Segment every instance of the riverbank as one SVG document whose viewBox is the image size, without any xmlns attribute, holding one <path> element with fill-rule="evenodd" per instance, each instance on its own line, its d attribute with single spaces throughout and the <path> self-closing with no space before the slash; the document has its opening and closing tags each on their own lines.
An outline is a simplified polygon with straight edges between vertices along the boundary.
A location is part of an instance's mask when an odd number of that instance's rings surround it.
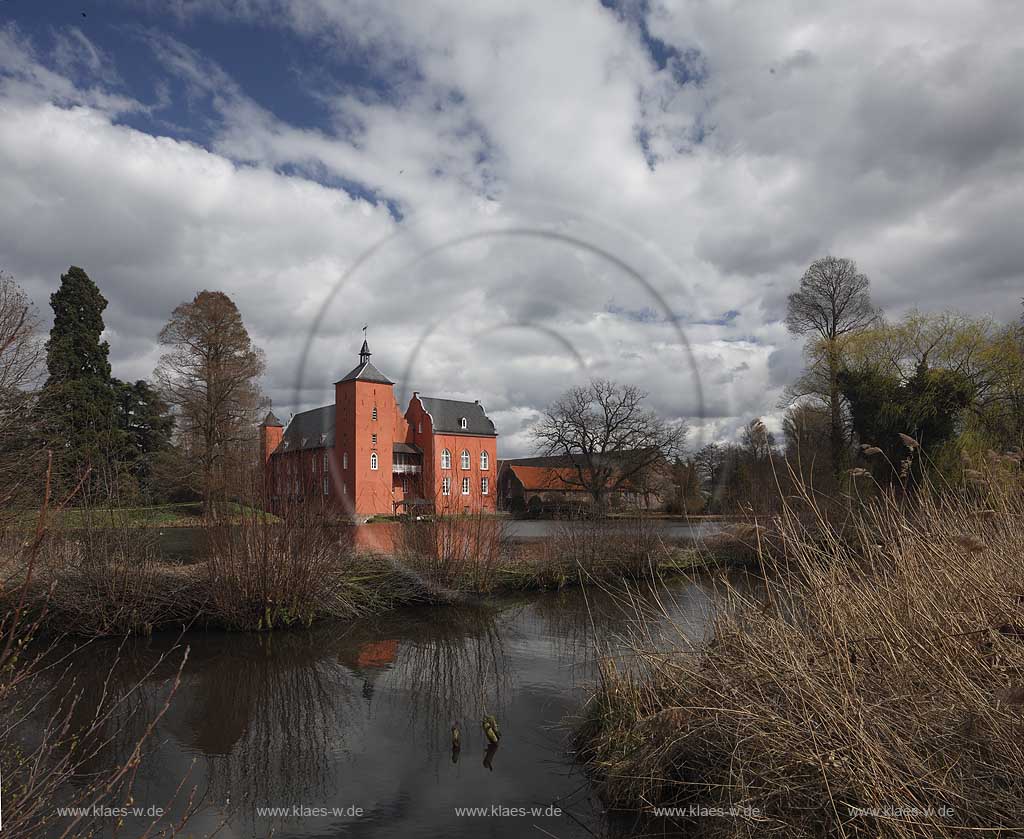
<svg viewBox="0 0 1024 839">
<path fill-rule="evenodd" d="M 319 622 L 352 620 L 410 605 L 436 605 L 524 592 L 594 585 L 611 585 L 741 565 L 750 551 L 724 534 L 691 544 L 666 539 L 663 532 L 645 521 L 564 522 L 543 540 L 520 542 L 508 540 L 504 521 L 490 517 L 459 517 L 401 524 L 385 541 L 339 538 L 338 528 L 316 522 L 288 522 L 246 513 L 238 521 L 204 528 L 203 555 L 188 564 L 165 561 L 157 549 L 156 534 L 131 527 L 49 531 L 35 547 L 8 539 L 7 597 L 0 596 L 0 609 L 16 607 L 18 600 L 43 631 L 97 637 L 183 628 L 254 631 L 307 627 Z"/>
<path fill-rule="evenodd" d="M 954 498 L 880 502 L 837 529 L 824 520 L 788 517 L 762 543 L 778 573 L 764 579 L 764 596 L 727 595 L 703 646 L 683 638 L 654 640 L 638 629 L 631 638 L 632 655 L 605 660 L 597 689 L 584 709 L 576 733 L 577 752 L 607 807 L 653 819 L 653 828 L 709 837 L 747 835 L 895 837 L 1005 836 L 1021 832 L 1024 791 L 1024 565 L 1024 506 L 1018 492 L 989 488 Z M 655 817 L 655 808 L 680 807 L 675 818 Z"/>
</svg>

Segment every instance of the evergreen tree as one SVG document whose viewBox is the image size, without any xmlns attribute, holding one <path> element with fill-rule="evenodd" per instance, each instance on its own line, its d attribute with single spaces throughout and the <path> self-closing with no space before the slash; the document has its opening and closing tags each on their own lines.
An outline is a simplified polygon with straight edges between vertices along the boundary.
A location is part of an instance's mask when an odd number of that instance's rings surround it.
<svg viewBox="0 0 1024 839">
<path fill-rule="evenodd" d="M 146 380 L 139 380 L 134 383 L 113 380 L 116 397 L 116 423 L 124 437 L 124 465 L 139 492 L 148 500 L 162 498 L 166 493 L 155 479 L 155 468 L 158 458 L 170 449 L 174 420 L 167 405 L 156 390 Z"/>
<path fill-rule="evenodd" d="M 110 466 L 116 462 L 123 440 L 115 421 L 115 398 L 108 355 L 109 345 L 100 339 L 104 326 L 102 314 L 108 302 L 82 268 L 71 266 L 66 274 L 62 275 L 60 288 L 49 298 L 55 319 L 46 348 L 48 377 L 40 404 L 48 444 L 53 451 L 58 473 L 64 480 L 66 490 L 89 472 L 88 489 L 109 486 Z"/>
</svg>

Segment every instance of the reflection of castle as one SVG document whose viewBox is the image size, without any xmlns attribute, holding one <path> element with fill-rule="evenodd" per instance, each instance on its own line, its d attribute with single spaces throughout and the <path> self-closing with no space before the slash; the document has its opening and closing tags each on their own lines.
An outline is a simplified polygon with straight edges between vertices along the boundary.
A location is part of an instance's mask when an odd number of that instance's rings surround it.
<svg viewBox="0 0 1024 839">
<path fill-rule="evenodd" d="M 480 403 L 425 397 L 415 391 L 403 416 L 393 394 L 393 383 L 371 363 L 369 346 L 364 339 L 357 366 L 335 384 L 335 404 L 294 415 L 287 428 L 270 412 L 261 425 L 261 445 L 265 474 L 271 498 L 277 506 L 296 501 L 312 502 L 355 516 L 390 514 L 422 503 L 460 512 L 496 509 L 496 430 Z"/>
<path fill-rule="evenodd" d="M 339 661 L 352 670 L 353 674 L 363 679 L 362 696 L 367 700 L 371 700 L 373 696 L 374 686 L 379 673 L 390 669 L 396 659 L 399 643 L 397 639 L 389 639 L 379 641 L 362 643 L 353 651 L 346 650 L 343 654 L 339 655 Z"/>
</svg>

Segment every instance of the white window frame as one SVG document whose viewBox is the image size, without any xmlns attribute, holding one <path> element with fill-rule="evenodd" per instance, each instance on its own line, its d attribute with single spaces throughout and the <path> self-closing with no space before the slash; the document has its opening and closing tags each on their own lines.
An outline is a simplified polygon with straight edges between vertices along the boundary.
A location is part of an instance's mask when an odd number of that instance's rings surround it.
<svg viewBox="0 0 1024 839">
<path fill-rule="evenodd" d="M 462 478 L 462 495 L 466 496 L 470 495 L 471 491 L 471 485 L 470 478 L 467 476 Z"/>
<path fill-rule="evenodd" d="M 466 417 L 460 417 L 460 428 L 464 430 L 468 428 L 468 421 Z"/>
<path fill-rule="evenodd" d="M 379 464 L 378 460 L 378 456 L 376 452 L 371 452 L 370 459 L 370 469 L 377 472 Z"/>
<path fill-rule="evenodd" d="M 451 452 L 446 448 L 441 451 L 441 469 L 451 469 Z"/>
<path fill-rule="evenodd" d="M 323 480 L 323 493 L 324 497 L 327 497 L 329 493 L 329 479 L 325 473 Z"/>
<path fill-rule="evenodd" d="M 323 456 L 323 470 L 325 473 L 328 472 L 329 466 L 329 453 L 325 452 Z"/>
<path fill-rule="evenodd" d="M 348 455 L 347 451 L 343 453 L 342 464 L 342 468 L 346 470 L 348 469 Z"/>
<path fill-rule="evenodd" d="M 441 486 L 442 496 L 450 496 L 451 481 L 450 477 L 446 476 L 442 478 Z"/>
<path fill-rule="evenodd" d="M 377 421 L 378 417 L 378 412 L 377 407 L 375 404 L 372 408 L 372 415 L 371 417 L 372 421 Z"/>
<path fill-rule="evenodd" d="M 417 424 L 417 433 L 422 434 L 423 428 L 422 419 L 420 419 Z"/>
<path fill-rule="evenodd" d="M 485 496 L 489 494 L 489 478 L 485 476 L 481 478 L 481 494 Z"/>
<path fill-rule="evenodd" d="M 471 467 L 471 456 L 468 449 L 463 449 L 461 453 L 460 460 L 461 461 L 460 465 L 463 470 L 469 470 Z"/>
<path fill-rule="evenodd" d="M 489 469 L 489 455 L 486 450 L 482 450 L 480 454 L 480 469 L 485 471 Z"/>
<path fill-rule="evenodd" d="M 378 443 L 378 435 L 375 433 L 373 433 L 371 443 L 372 441 L 372 445 L 376 446 Z"/>
</svg>

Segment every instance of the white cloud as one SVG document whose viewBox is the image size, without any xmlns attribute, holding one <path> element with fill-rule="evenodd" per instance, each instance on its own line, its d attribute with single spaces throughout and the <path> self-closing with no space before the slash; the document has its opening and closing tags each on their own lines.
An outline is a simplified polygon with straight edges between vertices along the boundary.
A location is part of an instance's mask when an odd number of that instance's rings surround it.
<svg viewBox="0 0 1024 839">
<path fill-rule="evenodd" d="M 482 400 L 500 421 L 504 456 L 528 450 L 527 426 L 538 408 L 582 375 L 598 374 L 639 383 L 665 414 L 704 414 L 694 425 L 727 437 L 754 414 L 775 422 L 781 390 L 800 362 L 799 349 L 779 323 L 786 296 L 810 259 L 829 251 L 855 257 L 872 278 L 876 299 L 893 312 L 916 304 L 1014 316 L 1024 247 L 1015 228 L 1023 210 L 1022 12 L 1007 2 L 816 4 L 652 3 L 618 13 L 595 4 L 434 3 L 222 0 L 179 4 L 186 27 L 208 14 L 289 28 L 318 47 L 357 56 L 391 83 L 387 94 L 325 84 L 317 93 L 331 124 L 320 131 L 283 122 L 212 61 L 167 34 L 145 36 L 155 56 L 196 95 L 208 98 L 220 121 L 207 149 L 118 126 L 118 115 L 145 107 L 120 93 L 108 56 L 86 49 L 88 84 L 71 65 L 47 67 L 16 30 L 1 31 L 0 126 L 0 260 L 42 301 L 68 263 L 84 264 L 112 300 L 108 315 L 116 372 L 124 377 L 147 376 L 157 352 L 150 342 L 173 305 L 205 286 L 233 295 L 269 359 L 267 387 L 283 411 L 330 399 L 330 382 L 350 367 L 362 323 L 370 321 L 375 360 L 398 379 L 412 357 L 410 387 Z M 362 264 L 325 313 L 299 395 L 293 389 L 305 332 L 332 288 L 368 247 L 396 234 Z M 643 40 L 646 31 L 677 57 L 661 69 Z M 662 302 L 684 322 L 689 351 L 663 316 Z M 672 72 L 676 59 L 700 80 L 681 85 Z M 307 177 L 372 196 L 375 204 L 310 181 Z M 599 251 L 623 260 L 644 275 L 645 286 Z M 690 359 L 698 365 L 705 400 L 697 402 Z M 517 235 L 473 237 L 497 229 Z M 308 177 L 276 174 L 284 166 Z"/>
</svg>

